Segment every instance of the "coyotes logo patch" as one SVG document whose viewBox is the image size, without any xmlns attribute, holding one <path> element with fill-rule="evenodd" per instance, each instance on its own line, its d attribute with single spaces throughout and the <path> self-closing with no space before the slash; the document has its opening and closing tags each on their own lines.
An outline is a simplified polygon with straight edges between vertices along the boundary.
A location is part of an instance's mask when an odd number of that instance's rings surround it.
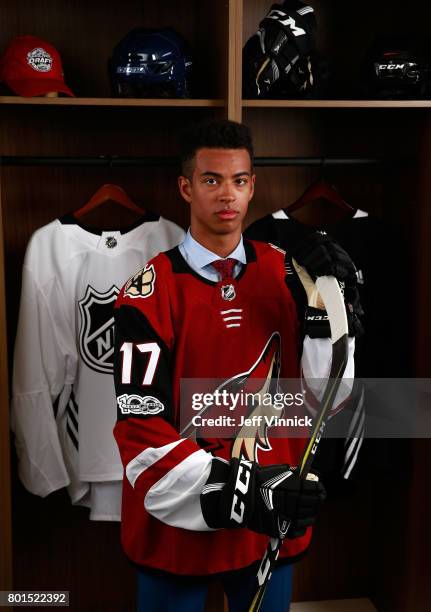
<svg viewBox="0 0 431 612">
<path fill-rule="evenodd" d="M 130 278 L 125 287 L 124 296 L 127 296 L 131 298 L 146 298 L 153 295 L 156 276 L 153 264 L 149 266 L 147 265 L 138 272 L 132 277 Z"/>
</svg>

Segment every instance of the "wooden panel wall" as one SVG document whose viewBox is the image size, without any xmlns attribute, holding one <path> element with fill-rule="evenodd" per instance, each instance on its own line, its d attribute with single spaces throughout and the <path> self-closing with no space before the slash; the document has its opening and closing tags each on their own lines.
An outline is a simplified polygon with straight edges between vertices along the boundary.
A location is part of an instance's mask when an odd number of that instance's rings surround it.
<svg viewBox="0 0 431 612">
<path fill-rule="evenodd" d="M 406 561 L 404 574 L 402 578 L 404 607 L 398 609 L 419 612 L 428 612 L 431 600 L 431 583 L 429 579 L 431 568 L 430 556 L 431 544 L 431 530 L 428 509 L 431 503 L 431 494 L 428 485 L 429 480 L 428 469 L 431 446 L 431 439 L 422 439 L 415 442 L 412 457 L 408 512 L 404 518 L 404 526 L 406 545 L 405 555 Z M 416 231 L 414 244 L 416 253 L 414 272 L 416 283 L 415 317 L 412 322 L 412 326 L 416 325 L 416 338 L 415 349 L 417 377 L 431 378 L 430 344 L 431 340 L 431 326 L 429 322 L 431 307 L 431 212 L 430 201 L 431 179 L 429 168 L 431 153 L 431 117 L 428 116 L 423 126 L 423 137 L 420 149 L 420 162 L 418 166 L 418 179 L 416 185 L 418 205 L 414 211 L 414 217 L 416 221 Z"/>
<path fill-rule="evenodd" d="M 417 185 L 418 197 L 420 205 L 415 213 L 417 221 L 417 231 L 415 244 L 417 265 L 416 269 L 417 288 L 420 298 L 417 302 L 416 321 L 416 361 L 418 376 L 427 377 L 431 376 L 430 348 L 431 344 L 431 327 L 429 320 L 431 309 L 431 291 L 429 279 L 431 278 L 431 209 L 430 202 L 431 180 L 430 168 L 431 150 L 431 116 L 428 116 L 424 124 L 422 145 L 420 151 L 419 179 Z"/>
<path fill-rule="evenodd" d="M 0 550 L 0 589 L 6 590 L 12 588 L 12 569 L 10 561 L 12 554 L 12 534 L 10 492 L 11 479 L 10 474 L 10 460 L 9 437 L 3 434 L 0 439 L 0 532 L 2 539 Z M 1 291 L 0 296 L 0 432 L 9 432 L 9 394 L 7 352 L 7 330 L 5 293 Z M 4 269 L 4 251 L 2 213 L 2 203 L 1 180 L 0 181 L 0 287 L 5 287 Z"/>
</svg>

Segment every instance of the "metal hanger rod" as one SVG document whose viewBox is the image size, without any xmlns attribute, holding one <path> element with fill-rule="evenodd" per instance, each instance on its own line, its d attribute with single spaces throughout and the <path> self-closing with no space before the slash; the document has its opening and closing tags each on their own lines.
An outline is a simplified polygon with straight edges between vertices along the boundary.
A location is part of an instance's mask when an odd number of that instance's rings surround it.
<svg viewBox="0 0 431 612">
<path fill-rule="evenodd" d="M 149 156 L 139 157 L 103 156 L 92 157 L 33 156 L 0 156 L 0 166 L 85 166 L 118 167 L 156 167 L 179 166 L 177 157 L 153 157 Z M 372 166 L 403 163 L 407 163 L 409 159 L 368 158 L 296 157 L 255 157 L 254 161 L 255 167 L 300 166 Z"/>
</svg>

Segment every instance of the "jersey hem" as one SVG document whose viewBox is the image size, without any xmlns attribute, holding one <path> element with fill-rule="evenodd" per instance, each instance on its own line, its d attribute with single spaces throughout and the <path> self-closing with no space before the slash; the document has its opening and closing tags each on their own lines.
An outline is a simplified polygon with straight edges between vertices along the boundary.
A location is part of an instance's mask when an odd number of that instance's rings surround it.
<svg viewBox="0 0 431 612">
<path fill-rule="evenodd" d="M 256 559 L 250 563 L 222 571 L 216 571 L 203 574 L 187 574 L 177 573 L 157 567 L 150 566 L 138 563 L 135 561 L 125 553 L 127 559 L 134 568 L 138 570 L 144 570 L 160 576 L 174 576 L 192 580 L 218 579 L 226 575 L 236 571 L 248 569 L 255 567 L 257 572 L 261 559 Z M 276 567 L 298 563 L 307 553 L 310 547 L 309 543 L 305 549 L 296 555 L 283 557 L 279 558 L 276 563 Z"/>
</svg>

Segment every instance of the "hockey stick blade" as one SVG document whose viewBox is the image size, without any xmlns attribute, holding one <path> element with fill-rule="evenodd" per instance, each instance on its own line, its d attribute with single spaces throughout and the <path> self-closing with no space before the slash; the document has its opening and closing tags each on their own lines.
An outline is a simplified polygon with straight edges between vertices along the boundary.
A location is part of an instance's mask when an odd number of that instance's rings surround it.
<svg viewBox="0 0 431 612">
<path fill-rule="evenodd" d="M 332 407 L 348 361 L 348 325 L 343 296 L 337 280 L 333 276 L 317 277 L 314 289 L 319 293 L 327 312 L 331 330 L 332 354 L 331 370 L 321 403 L 319 412 L 316 416 L 312 431 L 299 463 L 299 477 L 306 479 L 317 450 L 325 428 L 327 418 Z M 249 607 L 249 612 L 259 612 L 266 591 L 267 585 L 278 557 L 283 540 L 282 538 L 271 538 L 264 556 L 260 564 L 256 577 L 257 584 L 255 594 Z M 289 532 L 290 522 L 283 522 L 280 531 L 285 535 Z M 306 272 L 301 269 L 302 276 L 308 277 L 308 281 L 312 281 Z M 301 268 L 294 262 L 293 262 L 297 271 Z"/>
</svg>

